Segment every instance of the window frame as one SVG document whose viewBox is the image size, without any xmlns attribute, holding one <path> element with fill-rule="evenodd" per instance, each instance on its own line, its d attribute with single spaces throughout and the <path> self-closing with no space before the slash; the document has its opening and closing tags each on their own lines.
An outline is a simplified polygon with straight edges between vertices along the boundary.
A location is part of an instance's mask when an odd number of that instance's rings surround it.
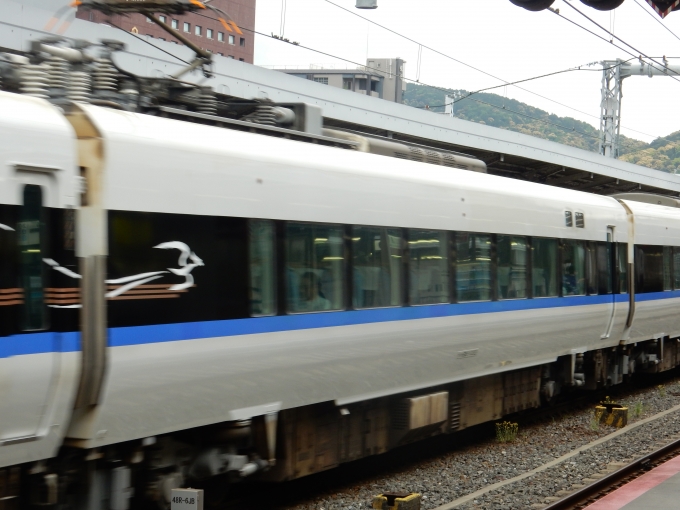
<svg viewBox="0 0 680 510">
<path fill-rule="evenodd" d="M 276 220 L 267 219 L 249 218 L 247 222 L 247 250 L 248 268 L 249 296 L 249 317 L 253 318 L 260 317 L 270 317 L 279 315 L 280 311 L 279 292 L 278 286 L 279 282 L 278 274 L 279 268 L 279 251 Z M 272 227 L 272 242 L 271 246 L 272 254 L 272 267 L 273 280 L 270 284 L 274 287 L 273 293 L 274 305 L 273 303 L 274 312 L 266 314 L 257 314 L 253 313 L 252 302 L 253 300 L 250 294 L 253 274 L 252 276 L 252 226 L 254 222 L 269 222 Z"/>
<path fill-rule="evenodd" d="M 452 277 L 450 273 L 450 263 L 447 257 L 450 257 L 449 240 L 451 232 L 447 230 L 424 228 L 410 228 L 406 230 L 408 238 L 402 238 L 402 242 L 405 242 L 408 246 L 408 256 L 405 262 L 408 266 L 407 273 L 407 279 L 404 283 L 407 287 L 408 299 L 409 306 L 426 306 L 446 304 L 451 303 L 450 288 L 450 281 Z M 444 252 L 446 257 L 445 267 L 446 271 L 446 282 L 445 287 L 446 299 L 435 303 L 414 303 L 412 289 L 411 280 L 413 273 L 411 266 L 412 262 L 411 254 L 412 250 L 412 245 L 411 236 L 414 231 L 425 231 L 436 232 L 442 237 L 437 241 L 444 244 L 441 248 Z"/>
<path fill-rule="evenodd" d="M 282 315 L 296 315 L 339 312 L 351 310 L 347 305 L 347 276 L 350 271 L 348 261 L 345 237 L 346 233 L 346 225 L 338 223 L 312 222 L 307 221 L 287 220 L 281 222 L 281 233 L 277 237 L 281 238 L 281 242 L 277 243 L 277 247 L 281 245 L 283 265 L 277 266 L 281 268 L 279 271 L 283 285 L 283 293 L 284 305 L 279 304 L 278 308 L 286 311 Z M 339 229 L 343 240 L 342 246 L 343 260 L 340 281 L 342 295 L 340 308 L 331 308 L 327 310 L 301 311 L 293 311 L 290 309 L 289 296 L 289 283 L 286 270 L 289 266 L 288 241 L 288 229 L 293 224 L 316 227 L 335 228 Z M 330 302 L 330 299 L 324 298 Z"/>
</svg>

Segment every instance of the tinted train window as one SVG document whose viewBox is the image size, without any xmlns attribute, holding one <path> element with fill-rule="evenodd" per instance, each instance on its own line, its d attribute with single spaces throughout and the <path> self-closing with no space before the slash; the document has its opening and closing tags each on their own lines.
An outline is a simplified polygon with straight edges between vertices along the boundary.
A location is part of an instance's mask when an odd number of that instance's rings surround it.
<svg viewBox="0 0 680 510">
<path fill-rule="evenodd" d="M 628 247 L 626 243 L 617 243 L 617 268 L 619 289 L 619 293 L 628 293 Z"/>
<path fill-rule="evenodd" d="M 250 284 L 249 293 L 252 316 L 266 316 L 276 314 L 276 302 L 275 243 L 275 229 L 273 221 L 265 220 L 250 220 L 249 225 L 249 250 Z"/>
<path fill-rule="evenodd" d="M 409 234 L 409 284 L 410 304 L 417 305 L 444 303 L 449 302 L 449 278 L 448 237 L 446 232 L 439 231 L 410 229 Z"/>
<path fill-rule="evenodd" d="M 663 271 L 664 291 L 672 290 L 672 248 L 670 247 L 663 247 Z"/>
<path fill-rule="evenodd" d="M 586 293 L 589 295 L 594 295 L 598 294 L 597 260 L 596 261 L 597 253 L 597 242 L 585 242 L 586 274 Z"/>
<path fill-rule="evenodd" d="M 641 245 L 635 247 L 635 270 L 636 284 L 635 289 L 637 293 L 660 292 L 664 290 L 664 250 L 662 246 Z"/>
<path fill-rule="evenodd" d="M 395 306 L 402 306 L 403 286 L 403 240 L 400 228 L 396 229 L 372 227 L 353 227 L 352 232 L 353 296 L 353 307 L 358 308 L 369 308 Z"/>
<path fill-rule="evenodd" d="M 674 289 L 680 289 L 680 247 L 673 247 L 673 284 Z"/>
<path fill-rule="evenodd" d="M 583 241 L 563 240 L 562 263 L 562 291 L 564 296 L 577 295 L 584 295 L 586 290 L 585 279 L 585 257 L 586 253 Z"/>
<path fill-rule="evenodd" d="M 24 187 L 23 200 L 23 206 L 20 211 L 20 219 L 18 225 L 18 243 L 21 255 L 21 279 L 24 292 L 24 309 L 22 319 L 22 330 L 40 330 L 46 328 L 46 311 L 44 299 L 43 273 L 44 241 L 44 224 L 41 186 L 29 185 Z"/>
<path fill-rule="evenodd" d="M 533 297 L 553 297 L 558 295 L 557 276 L 557 239 L 532 238 L 532 275 Z"/>
<path fill-rule="evenodd" d="M 456 289 L 458 302 L 491 300 L 491 235 L 483 234 L 457 233 L 456 238 Z"/>
<path fill-rule="evenodd" d="M 612 243 L 598 242 L 596 244 L 597 278 L 597 293 L 601 295 L 612 293 L 612 272 L 611 270 L 613 266 L 612 253 Z"/>
<path fill-rule="evenodd" d="M 497 240 L 497 272 L 498 294 L 499 299 L 527 298 L 526 282 L 527 262 L 528 245 L 525 237 L 509 236 L 498 235 Z"/>
<path fill-rule="evenodd" d="M 288 310 L 294 313 L 343 309 L 344 297 L 344 241 L 342 228 L 337 226 L 297 223 L 288 223 L 286 235 L 286 275 Z"/>
</svg>

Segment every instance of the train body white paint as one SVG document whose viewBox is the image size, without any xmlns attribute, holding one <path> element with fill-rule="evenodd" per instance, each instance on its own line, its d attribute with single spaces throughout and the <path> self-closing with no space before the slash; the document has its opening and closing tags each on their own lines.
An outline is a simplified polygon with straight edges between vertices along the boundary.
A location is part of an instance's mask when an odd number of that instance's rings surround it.
<svg viewBox="0 0 680 510">
<path fill-rule="evenodd" d="M 181 442 L 184 431 L 224 427 L 229 438 L 245 419 L 252 428 L 250 452 L 230 459 L 231 465 L 264 467 L 274 444 L 253 439 L 279 416 L 279 448 L 290 447 L 296 434 L 320 423 L 304 413 L 327 416 L 332 431 L 344 430 L 343 415 L 377 416 L 371 437 L 357 434 L 364 447 L 361 455 L 340 453 L 319 465 L 305 464 L 293 454 L 277 463 L 278 478 L 292 478 L 400 444 L 392 423 L 394 406 L 411 398 L 447 391 L 447 412 L 461 408 L 461 422 L 430 423 L 409 437 L 463 428 L 552 398 L 555 388 L 596 387 L 617 383 L 634 370 L 661 370 L 677 366 L 680 331 L 680 292 L 671 289 L 628 296 L 634 283 L 619 282 L 614 252 L 628 253 L 629 275 L 640 245 L 665 247 L 674 262 L 674 247 L 680 247 L 680 210 L 352 151 L 86 105 L 65 114 L 42 100 L 0 92 L 0 224 L 0 255 L 25 253 L 26 187 L 41 188 L 49 242 L 42 245 L 66 273 L 44 265 L 39 274 L 56 283 L 45 290 L 46 318 L 40 332 L 19 326 L 32 288 L 12 274 L 20 263 L 0 269 L 0 312 L 17 323 L 0 330 L 0 466 L 28 468 L 35 462 L 59 458 L 61 446 L 81 452 L 147 448 L 149 437 Z M 552 239 L 581 241 L 586 248 L 607 243 L 612 292 L 576 295 L 456 302 L 453 292 L 446 303 L 354 310 L 348 298 L 340 311 L 236 318 L 225 297 L 225 319 L 189 320 L 194 297 L 228 270 L 211 251 L 223 244 L 212 230 L 201 231 L 214 218 L 231 218 L 236 226 L 250 219 L 317 224 L 353 225 Z M 161 242 L 184 243 L 200 261 L 190 272 L 194 286 L 175 293 L 188 259 L 178 266 L 154 266 Z M 159 279 L 122 293 L 130 301 L 103 300 L 103 296 L 131 274 Z M 189 230 L 201 245 L 176 237 L 179 222 L 190 226 L 194 220 L 204 222 Z M 492 395 L 483 413 L 470 403 L 479 396 L 470 382 Z M 529 381 L 526 389 L 510 394 L 513 377 Z M 582 229 L 565 224 L 565 211 L 584 221 Z M 536 270 L 527 276 L 529 294 L 538 293 Z M 218 311 L 221 294 L 206 296 L 208 306 Z M 121 310 L 131 303 L 137 307 L 134 323 Z M 155 217 L 170 225 L 167 233 L 154 231 Z M 166 302 L 177 318 L 157 315 Z M 156 298 L 144 324 L 146 296 Z M 199 470 L 200 448 L 188 462 Z M 96 262 L 109 257 L 108 273 Z"/>
</svg>

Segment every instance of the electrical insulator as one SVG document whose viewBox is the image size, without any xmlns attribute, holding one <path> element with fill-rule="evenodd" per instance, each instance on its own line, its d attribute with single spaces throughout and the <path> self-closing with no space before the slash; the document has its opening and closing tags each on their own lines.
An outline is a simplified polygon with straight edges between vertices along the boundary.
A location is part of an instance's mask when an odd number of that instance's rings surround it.
<svg viewBox="0 0 680 510">
<path fill-rule="evenodd" d="M 356 8 L 363 9 L 375 9 L 378 7 L 377 2 L 377 0 L 356 0 Z"/>
</svg>

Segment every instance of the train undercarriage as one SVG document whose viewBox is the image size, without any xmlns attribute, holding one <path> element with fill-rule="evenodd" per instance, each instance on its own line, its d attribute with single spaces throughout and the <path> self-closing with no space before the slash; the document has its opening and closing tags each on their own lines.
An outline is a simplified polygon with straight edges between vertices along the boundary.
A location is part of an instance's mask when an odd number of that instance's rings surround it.
<svg viewBox="0 0 680 510">
<path fill-rule="evenodd" d="M 554 363 L 507 371 L 412 392 L 344 405 L 328 402 L 290 409 L 248 420 L 229 422 L 88 450 L 66 444 L 55 459 L 0 469 L 0 510 L 16 510 L 28 508 L 52 508 L 56 510 L 122 510 L 155 507 L 162 509 L 170 508 L 171 489 L 189 486 L 206 488 L 207 507 L 220 508 L 232 484 L 253 479 L 276 482 L 286 481 L 334 468 L 341 464 L 380 454 L 397 447 L 436 435 L 452 433 L 515 413 L 544 406 L 587 390 L 598 390 L 626 382 L 637 373 L 661 373 L 680 365 L 680 338 L 665 338 L 560 357 Z"/>
</svg>

